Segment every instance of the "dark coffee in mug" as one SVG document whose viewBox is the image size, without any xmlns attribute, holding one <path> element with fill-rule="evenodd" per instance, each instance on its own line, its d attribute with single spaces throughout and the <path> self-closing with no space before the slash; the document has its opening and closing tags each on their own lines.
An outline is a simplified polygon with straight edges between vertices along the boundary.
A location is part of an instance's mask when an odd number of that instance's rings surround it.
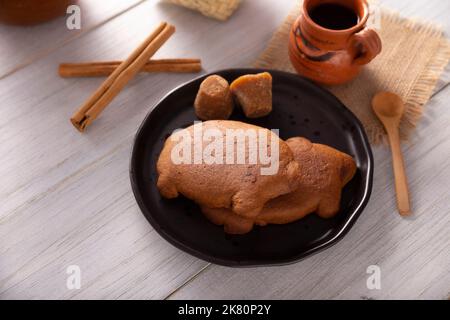
<svg viewBox="0 0 450 320">
<path fill-rule="evenodd" d="M 359 18 L 357 14 L 351 9 L 345 6 L 339 4 L 331 3 L 324 3 L 316 6 L 309 11 L 309 15 L 314 22 L 324 28 L 334 30 L 343 30 L 348 29 L 358 24 Z"/>
</svg>

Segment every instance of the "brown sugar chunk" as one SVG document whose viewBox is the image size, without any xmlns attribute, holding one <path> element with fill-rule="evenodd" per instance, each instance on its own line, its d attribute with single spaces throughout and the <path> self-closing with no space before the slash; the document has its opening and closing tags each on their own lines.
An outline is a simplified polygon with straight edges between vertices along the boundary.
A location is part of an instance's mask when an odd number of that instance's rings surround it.
<svg viewBox="0 0 450 320">
<path fill-rule="evenodd" d="M 213 224 L 224 225 L 224 231 L 233 234 L 243 234 L 252 230 L 254 224 L 262 226 L 269 224 L 287 224 L 300 219 L 313 212 L 323 218 L 330 218 L 337 214 L 339 210 L 342 189 L 353 177 L 356 171 L 356 165 L 352 157 L 328 146 L 312 143 L 307 139 L 296 137 L 286 141 L 293 153 L 295 159 L 299 164 L 301 169 L 299 179 L 299 187 L 291 193 L 280 196 L 266 203 L 260 214 L 254 218 L 243 219 L 230 210 L 222 209 L 214 209 L 202 207 L 202 212 Z"/>
<path fill-rule="evenodd" d="M 248 118 L 256 118 L 268 115 L 272 110 L 272 76 L 267 72 L 256 74 L 242 76 L 233 81 L 230 87 L 235 98 Z"/>
<path fill-rule="evenodd" d="M 230 88 L 227 80 L 217 75 L 211 75 L 204 80 L 201 84 L 194 103 L 195 111 L 198 118 L 202 120 L 227 120 L 233 111 L 234 104 Z"/>
<path fill-rule="evenodd" d="M 268 167 L 259 160 L 255 163 L 250 165 L 248 161 L 239 164 L 226 162 L 219 163 L 189 162 L 174 161 L 173 150 L 178 150 L 177 140 L 169 137 L 166 141 L 157 163 L 158 178 L 157 186 L 162 196 L 166 198 L 174 198 L 181 194 L 202 206 L 213 208 L 227 208 L 232 210 L 238 215 L 245 217 L 254 217 L 258 215 L 266 202 L 283 194 L 290 193 L 298 187 L 299 167 L 288 145 L 271 131 L 260 127 L 236 121 L 216 120 L 199 123 L 177 132 L 177 135 L 184 135 L 193 136 L 194 130 L 198 130 L 201 124 L 203 130 L 214 130 L 222 134 L 228 133 L 230 129 L 239 130 L 262 130 L 268 137 L 268 150 L 272 153 L 272 141 L 278 141 L 278 167 L 272 174 L 266 175 L 262 174 L 261 168 Z M 191 151 L 188 151 L 190 156 L 196 152 L 194 139 L 192 139 Z M 244 155 L 248 156 L 250 146 L 246 143 Z M 206 148 L 207 142 L 203 141 L 203 147 Z M 226 149 L 225 142 L 222 148 Z M 224 158 L 227 152 L 223 151 Z"/>
</svg>

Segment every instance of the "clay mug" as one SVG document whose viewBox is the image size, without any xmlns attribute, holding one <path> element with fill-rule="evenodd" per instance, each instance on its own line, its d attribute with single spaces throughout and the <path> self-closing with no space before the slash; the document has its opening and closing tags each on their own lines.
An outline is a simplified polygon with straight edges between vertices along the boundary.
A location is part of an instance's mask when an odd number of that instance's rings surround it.
<svg viewBox="0 0 450 320">
<path fill-rule="evenodd" d="M 348 82 L 358 75 L 363 65 L 367 64 L 381 52 L 382 46 L 380 38 L 376 32 L 366 26 L 369 15 L 369 8 L 366 0 L 304 0 L 302 13 L 293 24 L 290 31 L 289 46 L 289 56 L 292 64 L 299 74 L 321 84 L 334 85 Z"/>
</svg>

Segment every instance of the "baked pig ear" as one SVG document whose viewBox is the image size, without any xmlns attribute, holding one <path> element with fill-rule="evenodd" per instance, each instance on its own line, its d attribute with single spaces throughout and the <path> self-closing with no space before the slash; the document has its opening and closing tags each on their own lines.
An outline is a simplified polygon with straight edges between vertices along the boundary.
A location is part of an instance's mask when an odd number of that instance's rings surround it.
<svg viewBox="0 0 450 320">
<path fill-rule="evenodd" d="M 286 141 L 291 148 L 292 150 L 292 148 L 296 151 L 307 152 L 307 151 L 312 149 L 313 147 L 313 143 L 309 140 L 305 138 L 301 137 L 292 137 L 294 138 L 290 138 L 287 140 Z"/>
<path fill-rule="evenodd" d="M 342 162 L 340 170 L 340 175 L 342 183 L 342 187 L 344 186 L 352 179 L 356 172 L 356 164 L 353 158 L 350 156 L 346 154 L 342 154 Z"/>
<path fill-rule="evenodd" d="M 293 160 L 286 167 L 287 178 L 289 185 L 292 190 L 296 190 L 299 186 L 301 181 L 300 182 L 299 175 L 300 169 L 300 165 L 297 161 Z"/>
</svg>

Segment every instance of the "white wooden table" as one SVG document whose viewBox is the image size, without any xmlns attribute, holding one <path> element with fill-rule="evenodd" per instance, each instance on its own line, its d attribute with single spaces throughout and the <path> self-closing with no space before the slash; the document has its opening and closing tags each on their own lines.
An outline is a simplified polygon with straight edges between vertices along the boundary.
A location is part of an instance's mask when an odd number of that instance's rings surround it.
<svg viewBox="0 0 450 320">
<path fill-rule="evenodd" d="M 65 61 L 107 60 L 125 57 L 159 21 L 166 20 L 178 26 L 177 34 L 158 52 L 157 57 L 202 57 L 205 71 L 247 65 L 254 61 L 295 2 L 291 0 L 245 0 L 242 6 L 228 22 L 221 23 L 184 9 L 153 1 L 128 0 L 100 1 L 82 0 L 82 30 L 67 31 L 64 18 L 33 28 L 0 27 L 0 299 L 40 298 L 73 299 L 93 298 L 148 299 L 216 298 L 365 299 L 424 298 L 447 299 L 450 294 L 450 103 L 449 71 L 444 74 L 413 138 L 404 148 L 415 216 L 410 219 L 402 219 L 396 212 L 389 151 L 384 147 L 375 148 L 376 173 L 371 201 L 357 223 L 343 240 L 331 248 L 293 265 L 282 267 L 235 269 L 208 264 L 174 248 L 159 236 L 146 221 L 136 205 L 129 182 L 128 168 L 133 136 L 143 118 L 160 98 L 175 86 L 191 79 L 194 75 L 159 74 L 139 76 L 119 95 L 85 135 L 78 134 L 68 121 L 71 114 L 100 83 L 102 79 L 60 79 L 56 73 L 58 63 Z M 440 0 L 392 1 L 384 0 L 383 5 L 399 10 L 406 16 L 417 16 L 442 24 L 450 37 L 450 2 Z M 66 286 L 67 268 L 70 264 L 81 267 L 81 289 L 69 290 Z M 381 267 L 381 290 L 368 290 L 366 269 L 370 264 Z"/>
</svg>

